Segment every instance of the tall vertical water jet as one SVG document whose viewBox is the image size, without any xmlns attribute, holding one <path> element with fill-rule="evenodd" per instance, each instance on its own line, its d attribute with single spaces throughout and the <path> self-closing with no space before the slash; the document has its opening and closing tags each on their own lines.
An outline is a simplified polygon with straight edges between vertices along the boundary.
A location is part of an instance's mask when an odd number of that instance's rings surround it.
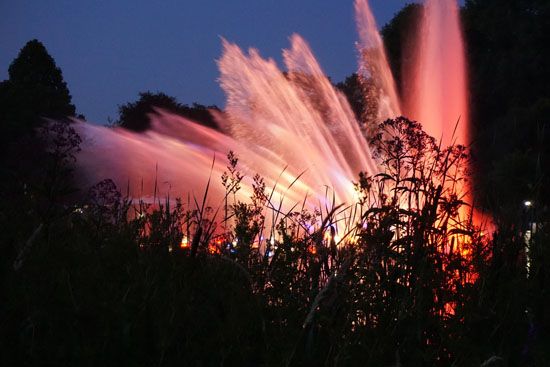
<svg viewBox="0 0 550 367">
<path fill-rule="evenodd" d="M 404 83 L 409 87 L 407 95 L 403 96 L 403 107 L 405 116 L 420 122 L 427 133 L 440 141 L 442 148 L 454 145 L 470 145 L 469 124 L 469 112 L 467 80 L 467 65 L 458 4 L 456 0 L 425 0 L 422 15 L 414 42 L 415 48 L 409 70 L 404 70 Z M 464 205 L 459 214 L 464 219 L 471 215 L 474 224 L 492 228 L 491 219 L 473 208 L 469 209 Z M 473 204 L 474 198 L 473 188 L 468 181 L 458 181 L 454 188 L 464 202 Z"/>
<path fill-rule="evenodd" d="M 406 70 L 403 77 L 407 85 L 411 86 L 410 95 L 404 96 L 404 112 L 408 117 L 421 122 L 426 132 L 442 142 L 442 146 L 448 146 L 454 143 L 465 145 L 469 143 L 468 129 L 469 117 L 465 52 L 462 33 L 459 18 L 459 10 L 456 0 L 425 0 L 418 33 L 416 39 L 412 65 L 410 70 Z"/>
</svg>

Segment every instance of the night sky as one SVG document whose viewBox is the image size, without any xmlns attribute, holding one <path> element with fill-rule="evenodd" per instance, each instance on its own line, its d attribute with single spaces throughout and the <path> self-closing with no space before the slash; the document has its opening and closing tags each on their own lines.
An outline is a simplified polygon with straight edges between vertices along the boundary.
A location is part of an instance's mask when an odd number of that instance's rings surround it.
<svg viewBox="0 0 550 367">
<path fill-rule="evenodd" d="M 308 41 L 325 72 L 334 81 L 341 81 L 356 69 L 355 30 L 352 0 L 195 0 L 132 1 L 18 0 L 14 1 L 0 1 L 0 80 L 6 79 L 8 66 L 28 40 L 36 38 L 43 42 L 62 70 L 78 112 L 84 114 L 91 122 L 106 123 L 108 118 L 117 119 L 117 105 L 136 100 L 139 91 L 159 91 L 177 97 L 180 102 L 224 105 L 224 96 L 217 83 L 218 72 L 215 60 L 221 55 L 220 35 L 244 48 L 256 47 L 264 57 L 273 57 L 281 65 L 281 49 L 288 47 L 288 37 L 293 33 L 299 33 Z M 385 24 L 401 8 L 412 0 L 370 0 L 379 27 Z"/>
</svg>

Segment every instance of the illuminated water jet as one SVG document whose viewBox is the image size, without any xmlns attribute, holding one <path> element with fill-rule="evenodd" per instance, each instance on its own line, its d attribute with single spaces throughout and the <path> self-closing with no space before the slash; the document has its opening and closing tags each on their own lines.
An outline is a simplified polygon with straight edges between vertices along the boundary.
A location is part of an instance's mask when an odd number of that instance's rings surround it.
<svg viewBox="0 0 550 367">
<path fill-rule="evenodd" d="M 404 72 L 405 84 L 412 86 L 410 94 L 404 97 L 404 112 L 408 117 L 421 122 L 426 132 L 437 139 L 441 139 L 443 146 L 458 144 L 466 145 L 470 143 L 468 138 L 469 111 L 468 107 L 466 63 L 462 33 L 459 20 L 459 10 L 456 1 L 426 0 L 423 8 L 419 31 L 415 38 L 416 47 L 413 56 L 412 69 Z"/>
<path fill-rule="evenodd" d="M 278 181 L 279 195 L 287 197 L 293 204 L 304 200 L 307 195 L 313 196 L 313 205 L 325 205 L 325 200 L 352 203 L 354 193 L 352 181 L 359 171 L 377 172 L 376 164 L 360 131 L 358 123 L 344 96 L 334 88 L 319 66 L 307 44 L 301 37 L 295 35 L 290 38 L 291 47 L 283 52 L 287 73 L 283 74 L 272 60 L 264 60 L 254 48 L 246 54 L 235 45 L 223 40 L 223 54 L 219 61 L 221 85 L 228 98 L 224 114 L 218 117 L 223 133 L 197 124 L 185 119 L 162 112 L 152 116 L 152 129 L 142 134 L 131 133 L 122 129 L 108 129 L 87 124 L 78 124 L 79 132 L 87 138 L 80 163 L 93 176 L 114 177 L 117 182 L 133 181 L 132 196 L 151 196 L 156 181 L 169 184 L 171 193 L 182 196 L 185 192 L 201 193 L 210 176 L 217 180 L 226 168 L 225 155 L 231 149 L 241 158 L 241 169 L 250 177 L 256 172 L 268 179 L 268 186 Z M 224 194 L 222 185 L 212 185 L 210 196 L 213 205 L 220 202 Z M 117 150 L 117 154 L 110 154 L 104 147 Z M 212 168 L 213 155 L 218 157 Z M 158 172 L 152 171 L 158 164 Z M 243 185 L 245 193 L 249 186 Z M 326 196 L 327 186 L 330 194 Z"/>
<path fill-rule="evenodd" d="M 312 206 L 323 206 L 330 202 L 353 204 L 356 198 L 352 183 L 361 170 L 375 175 L 379 170 L 357 121 L 344 95 L 335 89 L 325 75 L 306 42 L 298 34 L 290 37 L 290 48 L 283 52 L 286 73 L 281 72 L 273 60 L 262 58 L 257 50 L 252 49 L 245 53 L 236 45 L 223 40 L 223 53 L 219 60 L 220 84 L 227 97 L 224 113 L 216 115 L 222 131 L 217 131 L 162 111 L 151 116 L 152 130 L 140 134 L 82 123 L 76 125 L 85 142 L 78 162 L 88 184 L 108 177 L 113 178 L 122 189 L 128 185 L 131 196 L 143 198 L 166 195 L 186 197 L 190 193 L 200 198 L 209 179 L 215 180 L 209 191 L 209 205 L 220 206 L 224 196 L 224 188 L 216 182 L 228 165 L 224 158 L 230 149 L 240 157 L 240 169 L 249 177 L 256 173 L 266 178 L 267 186 L 276 187 L 278 199 L 286 198 L 289 207 L 309 197 Z M 405 114 L 425 124 L 427 132 L 449 144 L 457 119 L 461 120 L 455 140 L 466 144 L 468 118 L 464 53 L 458 20 L 458 8 L 454 0 L 445 1 L 427 0 L 418 38 L 418 51 L 415 56 L 416 65 L 407 77 L 414 86 L 414 93 L 400 101 L 376 24 L 366 0 L 355 0 L 355 9 L 359 37 L 360 75 L 371 82 L 368 98 L 376 98 L 375 122 Z M 244 199 L 251 194 L 250 183 L 244 182 L 242 190 Z"/>
</svg>

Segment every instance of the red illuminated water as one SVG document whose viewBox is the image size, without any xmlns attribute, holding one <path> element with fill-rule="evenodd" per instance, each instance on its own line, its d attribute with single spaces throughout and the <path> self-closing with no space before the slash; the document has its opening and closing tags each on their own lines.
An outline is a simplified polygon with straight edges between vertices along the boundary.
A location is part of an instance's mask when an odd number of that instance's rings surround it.
<svg viewBox="0 0 550 367">
<path fill-rule="evenodd" d="M 227 97 L 224 113 L 217 116 L 222 131 L 216 131 L 180 117 L 160 111 L 152 117 L 152 130 L 140 134 L 84 123 L 76 125 L 85 142 L 78 162 L 89 184 L 105 178 L 113 178 L 123 190 L 128 186 L 132 196 L 146 198 L 154 195 L 163 196 L 169 193 L 171 197 L 193 195 L 201 198 L 210 177 L 209 205 L 221 205 L 225 193 L 219 179 L 226 168 L 225 154 L 232 149 L 240 158 L 239 167 L 249 178 L 257 172 L 265 178 L 268 189 L 275 187 L 276 199 L 284 198 L 290 207 L 308 197 L 313 206 L 323 206 L 332 201 L 352 204 L 355 200 L 353 182 L 361 170 L 375 175 L 379 170 L 357 121 L 345 97 L 335 89 L 325 75 L 306 42 L 298 34 L 290 37 L 290 47 L 283 52 L 286 74 L 282 72 L 273 60 L 262 58 L 258 50 L 243 51 L 236 45 L 224 40 L 222 56 L 218 62 L 221 86 Z M 468 114 L 464 50 L 458 17 L 458 8 L 455 0 L 427 0 L 417 40 L 414 69 L 405 76 L 412 84 L 414 93 L 400 102 L 375 21 L 366 0 L 355 0 L 357 29 L 359 34 L 360 74 L 373 82 L 368 98 L 376 98 L 375 123 L 403 114 L 421 122 L 429 134 L 437 138 L 442 137 L 445 145 L 449 144 L 457 121 L 461 119 L 454 140 L 460 143 L 467 143 Z M 250 185 L 246 181 L 242 186 L 242 199 L 250 195 Z"/>
<path fill-rule="evenodd" d="M 77 127 L 86 140 L 79 160 L 92 181 L 105 177 L 112 177 L 124 188 L 129 180 L 132 196 L 151 197 L 155 186 L 163 196 L 170 190 L 172 197 L 193 193 L 200 197 L 210 176 L 214 181 L 209 193 L 210 205 L 221 203 L 224 192 L 219 180 L 226 167 L 225 155 L 232 149 L 240 158 L 240 168 L 249 178 L 258 173 L 266 178 L 266 184 L 271 187 L 277 186 L 278 197 L 287 197 L 290 207 L 309 196 L 311 205 L 324 206 L 327 201 L 351 204 L 354 200 L 353 181 L 359 171 L 377 172 L 377 167 L 346 98 L 334 88 L 322 70 L 305 41 L 298 34 L 290 38 L 291 47 L 283 54 L 287 73 L 283 74 L 273 60 L 262 59 L 257 50 L 252 49 L 245 53 L 236 45 L 223 41 L 223 54 L 219 61 L 221 87 L 225 91 L 227 98 L 224 114 L 217 116 L 223 132 L 204 127 L 180 117 L 160 112 L 152 117 L 152 130 L 140 134 L 81 123 Z M 243 184 L 243 198 L 249 197 L 250 185 Z M 214 155 L 216 160 L 212 168 Z"/>
<path fill-rule="evenodd" d="M 421 122 L 426 132 L 437 139 L 441 139 L 444 147 L 453 143 L 468 144 L 468 127 L 469 119 L 466 64 L 463 39 L 459 18 L 459 10 L 456 1 L 426 0 L 418 34 L 416 35 L 414 59 L 412 69 L 404 73 L 406 84 L 412 86 L 412 92 L 404 98 L 404 114 L 413 119 Z"/>
</svg>

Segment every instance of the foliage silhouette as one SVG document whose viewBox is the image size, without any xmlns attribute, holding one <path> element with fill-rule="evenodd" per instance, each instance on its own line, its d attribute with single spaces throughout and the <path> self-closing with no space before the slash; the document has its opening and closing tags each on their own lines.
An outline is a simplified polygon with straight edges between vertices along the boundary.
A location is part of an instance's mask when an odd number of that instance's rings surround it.
<svg viewBox="0 0 550 367">
<path fill-rule="evenodd" d="M 119 117 L 115 124 L 127 129 L 138 132 L 147 131 L 150 127 L 150 120 L 149 115 L 155 113 L 155 108 L 163 109 L 167 111 L 190 119 L 194 121 L 213 128 L 217 128 L 217 124 L 209 110 L 220 110 L 215 106 L 205 106 L 195 103 L 191 106 L 181 104 L 173 97 L 160 92 L 154 93 L 148 91 L 139 93 L 139 99 L 135 102 L 125 104 L 119 106 Z"/>
<path fill-rule="evenodd" d="M 242 197 L 238 158 L 231 152 L 224 182 L 229 199 L 223 221 L 216 218 L 219 209 L 209 208 L 192 198 L 132 202 L 119 191 L 111 180 L 103 181 L 91 189 L 86 200 L 50 214 L 50 220 L 42 223 L 37 213 L 26 231 L 28 250 L 16 249 L 3 264 L 2 292 L 7 300 L 0 307 L 3 325 L 0 335 L 2 364 L 48 364 L 217 365 L 286 366 L 315 365 L 347 366 L 364 365 L 480 365 L 491 358 L 515 365 L 543 365 L 545 354 L 539 329 L 532 329 L 529 317 L 536 320 L 544 306 L 537 284 L 546 277 L 536 252 L 545 251 L 536 236 L 531 239 L 532 276 L 526 277 L 523 234 L 500 231 L 492 242 L 471 223 L 457 183 L 465 177 L 464 163 L 468 156 L 464 146 L 442 150 L 415 122 L 400 118 L 384 122 L 371 141 L 384 173 L 370 177 L 361 174 L 357 183 L 359 202 L 342 207 L 327 197 L 327 206 L 311 211 L 303 204 L 283 212 L 260 176 L 255 177 L 252 198 Z M 190 239 L 199 241 L 192 257 Z M 537 236 L 548 236 L 544 226 Z"/>
<path fill-rule="evenodd" d="M 18 55 L 10 65 L 8 71 L 9 79 L 1 83 L 0 90 L 0 99 L 2 103 L 0 110 L 0 120 L 3 130 L 3 136 L 7 143 L 26 134 L 32 134 L 34 128 L 41 125 L 43 118 L 62 118 L 75 116 L 75 108 L 71 101 L 71 96 L 62 75 L 61 71 L 42 43 L 37 40 L 31 40 L 21 49 Z"/>
</svg>

